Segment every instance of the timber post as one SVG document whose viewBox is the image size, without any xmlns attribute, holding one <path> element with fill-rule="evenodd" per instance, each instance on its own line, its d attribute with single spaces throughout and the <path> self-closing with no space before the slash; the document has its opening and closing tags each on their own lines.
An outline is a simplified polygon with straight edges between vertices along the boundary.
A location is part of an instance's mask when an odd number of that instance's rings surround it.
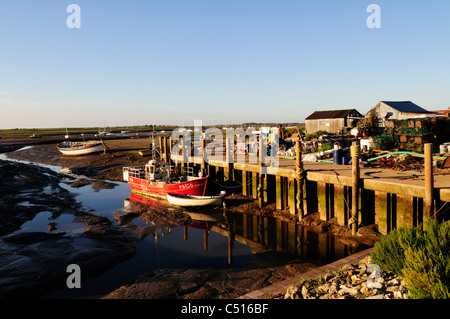
<svg viewBox="0 0 450 319">
<path fill-rule="evenodd" d="M 302 149 L 300 141 L 301 140 L 297 141 L 295 145 L 296 159 L 296 178 L 297 182 L 296 203 L 296 210 L 300 220 L 303 219 L 304 215 L 303 203 L 302 198 L 303 200 L 303 191 L 304 173 L 302 157 Z"/>
<path fill-rule="evenodd" d="M 202 158 L 201 163 L 201 168 L 202 176 L 208 175 L 206 173 L 205 152 L 205 140 L 203 134 L 201 137 L 201 154 Z"/>
<path fill-rule="evenodd" d="M 360 173 L 359 162 L 360 148 L 359 141 L 354 141 L 351 146 L 352 168 L 352 204 L 351 217 L 349 223 L 349 227 L 350 225 L 352 231 L 352 235 L 355 235 L 358 230 L 358 217 L 359 195 L 359 185 Z"/>
<path fill-rule="evenodd" d="M 433 166 L 433 143 L 425 143 L 424 146 L 424 153 L 425 159 L 424 157 L 425 173 L 425 196 L 424 201 L 425 211 L 424 218 L 428 219 L 433 217 L 434 213 L 434 195 L 433 197 L 434 189 Z"/>
<path fill-rule="evenodd" d="M 259 143 L 259 172 L 258 185 L 257 190 L 258 188 L 258 195 L 257 193 L 259 206 L 261 209 L 263 206 L 264 200 L 263 177 L 263 170 L 265 155 L 263 152 L 263 140 L 262 136 L 260 136 Z"/>
<path fill-rule="evenodd" d="M 184 141 L 184 137 L 182 135 L 181 140 L 181 156 L 182 154 L 181 161 L 181 166 L 180 171 L 183 175 L 185 171 L 184 165 L 185 167 L 185 157 L 186 153 Z"/>
</svg>

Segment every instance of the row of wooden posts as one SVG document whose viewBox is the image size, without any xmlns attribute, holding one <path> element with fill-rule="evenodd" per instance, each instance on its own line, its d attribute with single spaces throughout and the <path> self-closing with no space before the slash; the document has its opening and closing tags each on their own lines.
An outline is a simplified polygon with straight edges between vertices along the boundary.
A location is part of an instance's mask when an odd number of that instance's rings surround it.
<svg viewBox="0 0 450 319">
<path fill-rule="evenodd" d="M 358 230 L 358 222 L 360 215 L 359 207 L 360 205 L 360 165 L 359 161 L 360 157 L 360 146 L 359 141 L 353 141 L 351 146 L 352 168 L 351 200 L 350 217 L 347 224 L 355 235 Z M 433 147 L 432 143 L 428 143 L 424 145 L 425 155 L 425 196 L 423 201 L 424 209 L 424 219 L 432 218 L 434 212 L 434 204 L 433 157 L 432 151 Z M 305 189 L 306 175 L 302 159 L 302 150 L 301 143 L 297 141 L 295 145 L 296 156 L 295 159 L 295 180 L 296 184 L 295 205 L 295 211 L 300 219 L 306 215 L 305 208 L 306 206 L 304 202 L 306 199 L 303 193 Z M 163 158 L 168 162 L 171 160 L 170 152 L 173 144 L 170 137 L 161 136 L 159 140 Z M 263 179 L 267 178 L 266 174 L 259 173 L 256 193 L 259 204 L 261 208 L 265 203 L 263 185 Z M 202 159 L 194 159 L 195 164 L 200 164 L 200 168 L 203 172 L 207 167 L 204 157 L 205 142 L 202 138 Z M 225 139 L 225 150 L 229 149 L 231 144 L 230 139 Z M 259 159 L 258 164 L 261 168 L 263 164 L 262 158 L 263 154 L 259 152 Z M 230 160 L 226 151 L 225 162 L 225 166 L 230 165 Z M 182 155 L 181 166 L 184 167 L 186 163 L 184 161 L 185 157 Z M 259 139 L 259 149 L 262 149 L 263 140 Z"/>
</svg>

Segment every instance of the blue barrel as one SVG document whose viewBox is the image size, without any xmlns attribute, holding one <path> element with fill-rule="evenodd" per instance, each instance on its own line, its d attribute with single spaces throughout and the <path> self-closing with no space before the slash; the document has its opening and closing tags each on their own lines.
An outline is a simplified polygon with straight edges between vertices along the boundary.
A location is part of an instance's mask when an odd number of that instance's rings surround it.
<svg viewBox="0 0 450 319">
<path fill-rule="evenodd" d="M 333 163 L 336 164 L 341 165 L 342 163 L 342 149 L 336 149 L 334 150 L 333 151 Z"/>
</svg>

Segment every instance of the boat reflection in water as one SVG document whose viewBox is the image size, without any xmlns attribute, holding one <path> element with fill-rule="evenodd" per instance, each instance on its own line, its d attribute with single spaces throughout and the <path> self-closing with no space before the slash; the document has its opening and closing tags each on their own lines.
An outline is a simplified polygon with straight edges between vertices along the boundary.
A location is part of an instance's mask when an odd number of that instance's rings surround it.
<svg viewBox="0 0 450 319">
<path fill-rule="evenodd" d="M 185 226 L 177 226 L 184 228 L 184 240 L 188 242 L 190 229 L 203 230 L 203 251 L 209 251 L 209 238 L 211 234 L 220 235 L 227 238 L 228 264 L 233 264 L 233 252 L 236 241 L 240 246 L 245 246 L 251 249 L 252 253 L 260 258 L 266 258 L 264 252 L 270 251 L 280 256 L 284 260 L 291 260 L 298 259 L 312 261 L 323 264 L 332 262 L 367 248 L 369 246 L 354 246 L 329 233 L 312 231 L 298 224 L 271 217 L 260 216 L 249 213 L 233 213 L 221 208 L 199 208 L 195 209 L 181 209 L 192 218 L 192 222 Z M 132 193 L 128 200 L 149 206 L 153 209 L 157 206 L 170 207 L 167 203 L 145 197 Z M 156 243 L 161 236 L 171 234 L 171 228 L 161 229 L 154 233 Z M 156 225 L 159 221 L 152 221 Z M 271 259 L 275 256 L 271 254 Z"/>
</svg>

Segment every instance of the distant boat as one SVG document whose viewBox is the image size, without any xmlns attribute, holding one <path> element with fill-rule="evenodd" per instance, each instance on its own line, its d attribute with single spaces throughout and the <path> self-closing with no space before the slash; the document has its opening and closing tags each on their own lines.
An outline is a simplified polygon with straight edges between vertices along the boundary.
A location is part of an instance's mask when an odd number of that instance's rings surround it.
<svg viewBox="0 0 450 319">
<path fill-rule="evenodd" d="M 34 134 L 33 134 L 29 137 L 32 138 L 41 138 L 41 136 Z"/>
<path fill-rule="evenodd" d="M 224 199 L 224 195 L 210 196 L 197 196 L 181 194 L 167 193 L 167 199 L 170 204 L 179 206 L 188 207 L 211 206 L 217 206 L 222 204 Z"/>
<path fill-rule="evenodd" d="M 105 150 L 105 146 L 102 141 L 93 141 L 75 142 L 67 141 L 57 145 L 58 150 L 64 155 L 73 155 L 71 156 L 91 154 L 99 152 L 103 152 Z"/>
</svg>

